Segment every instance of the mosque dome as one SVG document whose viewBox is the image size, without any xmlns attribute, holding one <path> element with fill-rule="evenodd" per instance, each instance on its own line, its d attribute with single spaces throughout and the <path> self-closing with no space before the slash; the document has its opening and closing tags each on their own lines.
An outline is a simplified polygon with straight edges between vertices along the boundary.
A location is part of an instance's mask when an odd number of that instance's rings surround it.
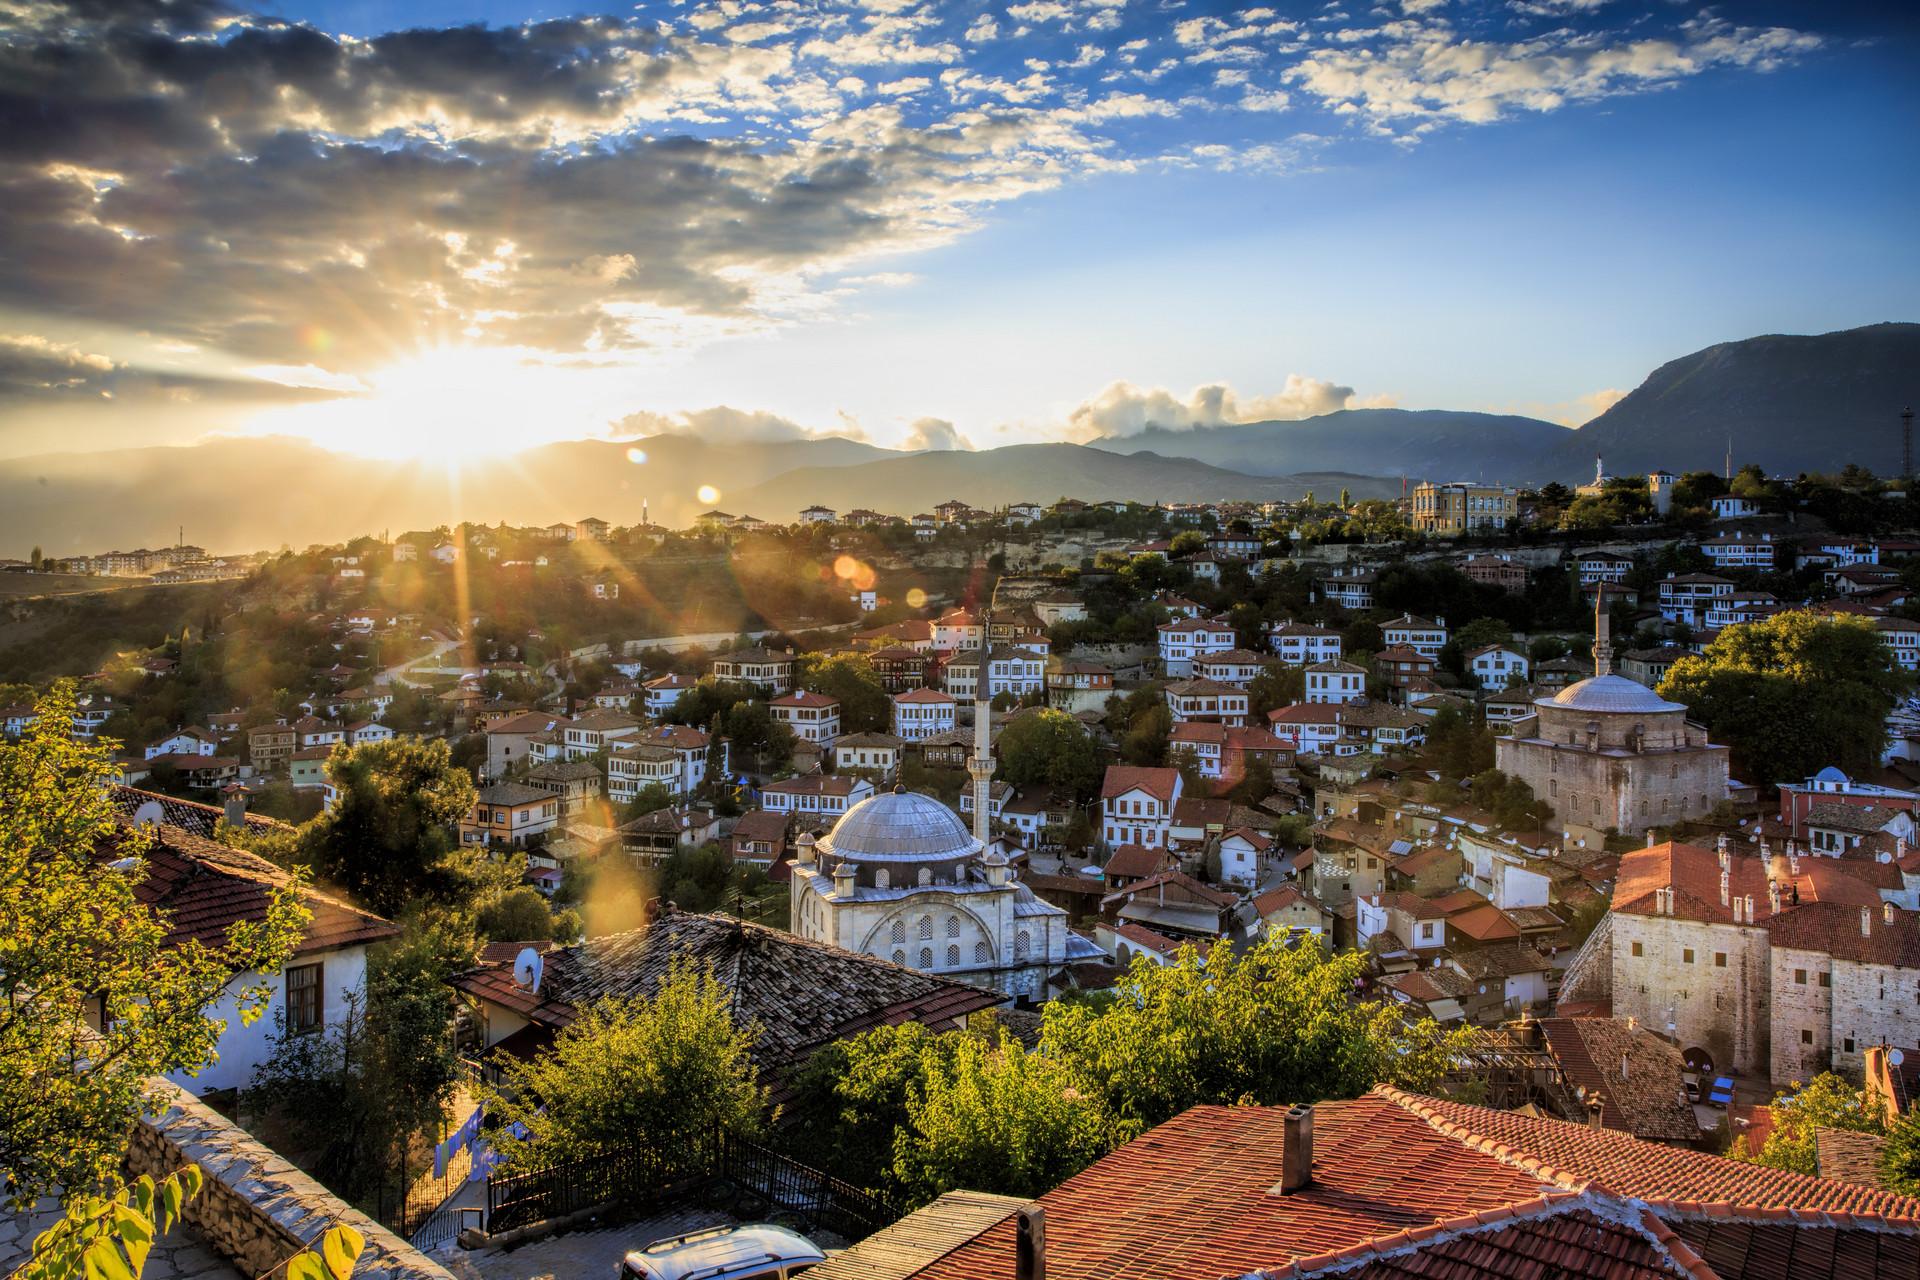
<svg viewBox="0 0 1920 1280">
<path fill-rule="evenodd" d="M 1645 685 L 1618 675 L 1606 674 L 1589 678 L 1570 685 L 1553 696 L 1537 700 L 1536 706 L 1591 713 L 1637 715 L 1683 712 L 1687 709 L 1683 704 L 1667 701 Z"/>
<path fill-rule="evenodd" d="M 902 790 L 877 794 L 851 807 L 817 843 L 819 852 L 858 863 L 944 861 L 973 857 L 981 846 L 954 811 L 932 797 Z"/>
</svg>

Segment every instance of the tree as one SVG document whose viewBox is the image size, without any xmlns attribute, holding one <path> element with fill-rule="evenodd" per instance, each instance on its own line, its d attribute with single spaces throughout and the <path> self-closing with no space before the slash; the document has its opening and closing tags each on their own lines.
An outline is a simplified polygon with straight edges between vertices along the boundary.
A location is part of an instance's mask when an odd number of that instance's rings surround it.
<svg viewBox="0 0 1920 1280">
<path fill-rule="evenodd" d="M 293 950 L 308 918 L 295 884 L 272 895 L 263 919 L 234 925 L 220 946 L 169 940 L 170 927 L 139 901 L 146 837 L 118 823 L 107 786 L 113 775 L 109 744 L 73 741 L 74 686 L 62 680 L 36 704 L 36 717 L 20 741 L 0 751 L 0 966 L 11 998 L 0 1026 L 0 1192 L 16 1210 L 62 1190 L 74 1197 L 115 1186 L 130 1126 L 154 1101 L 147 1088 L 152 1077 L 197 1069 L 210 1062 L 226 1024 L 206 1011 L 231 994 L 244 1024 L 259 1018 L 270 995 L 264 981 L 236 985 L 236 974 L 275 972 Z M 84 1030 L 103 1013 L 103 1031 Z"/>
<path fill-rule="evenodd" d="M 579 921 L 568 912 L 556 917 L 542 893 L 529 886 L 518 886 L 489 900 L 480 907 L 475 916 L 474 927 L 484 940 L 496 942 L 532 941 L 568 941 L 577 929 Z"/>
<path fill-rule="evenodd" d="M 1040 1053 L 1029 1053 L 1004 1030 L 995 1044 L 976 1036 L 957 1036 L 949 1054 L 929 1053 L 923 1057 L 919 1078 L 908 1087 L 907 1123 L 896 1136 L 894 1172 L 909 1204 L 923 1204 L 950 1190 L 965 1188 L 1030 1198 L 1044 1193 L 1099 1159 L 1138 1128 L 1117 1124 L 1098 1099 L 1081 1090 L 1069 1064 Z"/>
<path fill-rule="evenodd" d="M 792 1098 L 782 1113 L 788 1127 L 788 1149 L 808 1165 L 835 1170 L 835 1175 L 894 1201 L 902 1194 L 893 1169 L 896 1133 L 909 1125 L 908 1087 L 920 1077 L 929 1056 L 950 1055 L 959 1036 L 934 1032 L 922 1023 L 908 1022 L 876 1029 L 848 1039 L 835 1040 L 813 1053 L 795 1075 Z"/>
<path fill-rule="evenodd" d="M 997 743 L 1001 778 L 1017 787 L 1044 786 L 1052 788 L 1058 797 L 1081 799 L 1091 794 L 1101 777 L 1099 754 L 1094 740 L 1072 715 L 1057 709 L 1044 709 L 1023 714 L 1008 722 Z"/>
<path fill-rule="evenodd" d="M 798 686 L 839 700 L 843 731 L 849 733 L 886 731 L 890 724 L 891 700 L 866 654 L 807 653 L 798 660 L 796 675 Z"/>
<path fill-rule="evenodd" d="M 1305 698 L 1304 668 L 1284 665 L 1265 666 L 1248 686 L 1250 709 L 1252 715 L 1263 720 L 1268 712 L 1298 703 Z"/>
<path fill-rule="evenodd" d="M 1198 530 L 1186 530 L 1174 535 L 1169 544 L 1169 556 L 1177 557 L 1204 550 L 1207 542 L 1206 535 Z"/>
<path fill-rule="evenodd" d="M 734 1026 L 728 993 L 709 971 L 684 959 L 676 961 L 651 998 L 605 1001 L 586 1010 L 558 1036 L 551 1050 L 529 1060 L 501 1058 L 501 1086 L 482 1088 L 484 1106 L 500 1120 L 497 1142 L 507 1168 L 530 1169 L 613 1150 L 692 1151 L 717 1131 L 756 1132 L 768 1097 L 749 1054 L 757 1031 Z"/>
<path fill-rule="evenodd" d="M 1822 617 L 1802 610 L 1724 629 L 1701 655 L 1684 657 L 1674 663 L 1658 692 L 1687 706 L 1717 740 L 1729 744 L 1736 773 L 1763 786 L 1807 777 L 1829 764 L 1855 774 L 1876 768 L 1885 742 L 1885 720 L 1910 682 L 1867 618 L 1845 615 Z"/>
<path fill-rule="evenodd" d="M 1114 999 L 1098 1008 L 1048 1006 L 1040 1046 L 1041 1056 L 1075 1064 L 1077 1073 L 1120 1122 L 1149 1128 L 1194 1105 L 1248 1100 L 1263 1105 L 1353 1097 L 1384 1081 L 1420 1088 L 1438 1077 L 1458 1042 L 1430 1020 L 1409 1022 L 1392 1006 L 1353 999 L 1367 962 L 1362 952 L 1331 955 L 1309 936 L 1276 934 L 1240 955 L 1224 941 L 1205 950 L 1184 947 L 1173 964 L 1161 967 L 1139 957 L 1114 987 Z"/>
<path fill-rule="evenodd" d="M 1490 645 L 1511 643 L 1512 631 L 1507 623 L 1498 618 L 1482 617 L 1473 620 L 1460 627 L 1453 637 L 1465 655 Z"/>
<path fill-rule="evenodd" d="M 1885 1139 L 1880 1158 L 1880 1173 L 1889 1189 L 1908 1195 L 1920 1194 L 1920 1113 L 1910 1110 L 1902 1113 L 1886 1126 Z"/>
<path fill-rule="evenodd" d="M 518 881 L 518 869 L 507 863 L 490 864 L 485 853 L 460 846 L 453 828 L 472 811 L 475 793 L 471 778 L 452 765 L 447 742 L 403 737 L 351 748 L 337 746 L 326 767 L 337 794 L 334 806 L 299 831 L 292 855 L 381 914 L 396 915 L 420 899 L 440 906 L 469 904 L 483 890 Z"/>
<path fill-rule="evenodd" d="M 1772 1106 L 1773 1126 L 1758 1154 L 1746 1151 L 1744 1139 L 1738 1140 L 1730 1153 L 1734 1158 L 1813 1176 L 1818 1174 L 1816 1134 L 1821 1127 L 1879 1134 L 1885 1131 L 1884 1115 L 1874 1100 L 1835 1073 L 1821 1073 L 1802 1089 L 1798 1081 L 1775 1097 Z"/>
</svg>

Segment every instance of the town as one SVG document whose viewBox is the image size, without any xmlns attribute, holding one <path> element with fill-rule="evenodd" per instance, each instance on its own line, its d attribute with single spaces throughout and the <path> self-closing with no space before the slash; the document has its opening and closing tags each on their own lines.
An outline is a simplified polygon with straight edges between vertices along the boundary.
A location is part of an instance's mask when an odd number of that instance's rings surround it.
<svg viewBox="0 0 1920 1280">
<path fill-rule="evenodd" d="M 14 572 L 220 578 L 157 640 L 7 686 L 3 728 L 21 768 L 98 779 L 94 865 L 139 850 L 137 897 L 226 970 L 214 989 L 228 1020 L 202 1060 L 168 1069 L 153 1151 L 242 1150 L 319 1181 L 261 1193 L 355 1215 L 398 1269 L 505 1277 L 615 1264 L 638 1238 L 768 1218 L 817 1276 L 1105 1275 L 1106 1197 L 1143 1192 L 1165 1276 L 1449 1250 L 1537 1237 L 1668 1267 L 1727 1248 L 1726 1232 L 1824 1230 L 1863 1265 L 1910 1270 L 1915 1238 L 1879 1234 L 1920 1207 L 1907 1145 L 1920 1048 L 1920 702 L 1908 701 L 1920 655 L 1920 524 L 1907 486 L 1868 475 L 1775 477 L 1730 463 L 1724 474 L 1597 475 L 1578 489 L 1419 482 L 1402 499 L 1190 504 L 1078 498 L 901 515 L 807 506 L 788 524 L 712 509 L 686 530 L 588 517 L 536 529 L 472 524 L 270 554 L 116 553 L 0 566 Z M 235 928 L 297 915 L 281 953 L 248 953 Z M 639 1084 L 632 1055 L 686 1058 L 680 1079 Z M 1421 1156 L 1400 1173 L 1380 1165 L 1381 1142 Z M 1067 1083 L 1077 1103 L 1048 1119 L 1042 1097 Z M 364 1116 L 347 1134 L 308 1102 Z M 206 1231 L 245 1234 L 238 1209 Z"/>
</svg>

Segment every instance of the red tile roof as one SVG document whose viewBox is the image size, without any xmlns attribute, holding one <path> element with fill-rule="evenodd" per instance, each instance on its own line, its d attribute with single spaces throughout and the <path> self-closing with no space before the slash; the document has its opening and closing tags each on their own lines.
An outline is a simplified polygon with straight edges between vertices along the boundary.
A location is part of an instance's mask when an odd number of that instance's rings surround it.
<svg viewBox="0 0 1920 1280">
<path fill-rule="evenodd" d="M 1102 791 L 1102 799 L 1113 799 L 1137 788 L 1167 803 L 1171 802 L 1180 777 L 1178 771 L 1172 768 L 1111 765 L 1106 770 Z"/>
<path fill-rule="evenodd" d="M 1157 874 L 1169 867 L 1169 856 L 1165 852 L 1134 844 L 1123 844 L 1116 848 L 1110 857 L 1104 869 L 1105 876 L 1110 881 L 1116 878 L 1143 878 Z"/>
</svg>

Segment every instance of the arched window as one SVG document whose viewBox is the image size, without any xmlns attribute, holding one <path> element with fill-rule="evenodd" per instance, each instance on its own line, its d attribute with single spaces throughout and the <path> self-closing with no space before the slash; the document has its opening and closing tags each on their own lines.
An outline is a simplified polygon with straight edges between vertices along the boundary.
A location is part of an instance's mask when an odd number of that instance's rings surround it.
<svg viewBox="0 0 1920 1280">
<path fill-rule="evenodd" d="M 946 922 L 946 937 L 951 938 L 956 938 L 960 936 L 961 928 L 960 918 L 956 915 L 950 915 Z"/>
<path fill-rule="evenodd" d="M 931 939 L 934 935 L 931 915 L 921 917 L 918 923 L 918 937 L 923 940 Z"/>
<path fill-rule="evenodd" d="M 893 964 L 905 966 L 906 957 L 904 951 L 896 949 L 892 953 L 891 957 Z"/>
<path fill-rule="evenodd" d="M 946 965 L 951 968 L 960 966 L 961 956 L 960 948 L 956 945 L 949 945 L 946 949 Z"/>
<path fill-rule="evenodd" d="M 922 947 L 919 952 L 919 960 L 918 967 L 924 970 L 930 970 L 933 966 L 933 953 L 931 948 Z"/>
<path fill-rule="evenodd" d="M 974 947 L 974 963 L 979 964 L 985 964 L 989 962 L 989 950 L 986 941 L 978 941 Z"/>
<path fill-rule="evenodd" d="M 876 869 L 875 876 L 875 886 L 879 889 L 886 889 L 890 887 L 890 872 L 885 868 Z"/>
<path fill-rule="evenodd" d="M 906 931 L 904 921 L 896 919 L 892 924 L 890 932 L 890 941 L 896 944 L 903 943 L 906 939 Z"/>
<path fill-rule="evenodd" d="M 1015 959 L 1024 959 L 1028 957 L 1030 950 L 1030 936 L 1027 930 L 1022 929 L 1017 933 L 1015 941 Z"/>
<path fill-rule="evenodd" d="M 922 886 L 926 886 L 931 884 L 933 880 L 933 873 L 931 868 L 923 866 L 918 870 L 918 884 Z"/>
</svg>

